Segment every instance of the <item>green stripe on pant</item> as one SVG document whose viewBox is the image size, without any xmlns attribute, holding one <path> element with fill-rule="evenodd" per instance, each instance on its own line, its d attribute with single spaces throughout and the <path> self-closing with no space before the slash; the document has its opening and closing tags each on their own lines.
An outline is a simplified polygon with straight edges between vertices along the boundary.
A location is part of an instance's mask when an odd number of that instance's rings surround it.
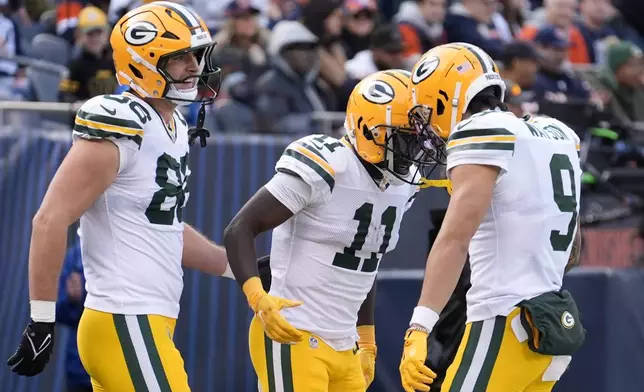
<svg viewBox="0 0 644 392">
<path fill-rule="evenodd" d="M 127 325 L 124 315 L 114 314 L 113 317 L 115 327 L 124 356 L 126 363 L 134 388 L 136 392 L 148 392 L 149 390 L 146 384 L 132 340 L 131 340 Z"/>
<path fill-rule="evenodd" d="M 264 338 L 267 372 L 269 392 L 275 392 L 278 390 L 277 386 L 282 385 L 281 391 L 286 392 L 294 392 L 292 367 L 291 354 L 291 346 L 287 344 L 279 344 L 274 342 L 265 335 Z M 278 364 L 279 368 L 275 370 L 275 346 L 277 346 L 279 350 L 279 360 Z M 281 375 L 281 379 L 276 379 L 276 374 Z"/>
</svg>

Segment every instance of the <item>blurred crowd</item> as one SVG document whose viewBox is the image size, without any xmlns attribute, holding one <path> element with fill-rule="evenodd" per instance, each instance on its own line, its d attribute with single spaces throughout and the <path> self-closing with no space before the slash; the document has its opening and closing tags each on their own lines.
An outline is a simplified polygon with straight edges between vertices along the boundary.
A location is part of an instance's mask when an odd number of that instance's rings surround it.
<svg viewBox="0 0 644 392">
<path fill-rule="evenodd" d="M 410 69 L 420 56 L 432 47 L 449 42 L 467 42 L 481 47 L 496 60 L 507 86 L 506 103 L 515 114 L 540 113 L 557 117 L 582 134 L 589 133 L 594 139 L 585 138 L 584 184 L 590 186 L 621 177 L 631 193 L 644 194 L 644 175 L 611 170 L 616 167 L 644 167 L 644 137 L 631 144 L 644 129 L 644 18 L 644 0 L 257 0 L 173 0 L 193 7 L 205 20 L 217 44 L 211 60 L 222 68 L 222 84 L 215 103 L 208 108 L 205 127 L 212 131 L 242 133 L 279 133 L 302 134 L 328 131 L 324 113 L 340 112 L 340 123 L 350 92 L 360 79 L 375 71 L 393 68 Z M 0 100 L 79 102 L 101 94 L 119 92 L 109 42 L 112 25 L 127 11 L 151 0 L 0 0 Z M 69 252 L 60 285 L 59 312 L 62 322 L 76 328 L 85 293 L 77 243 Z M 78 359 L 74 338 L 70 339 L 67 354 L 69 392 L 91 391 L 89 380 Z M 198 108 L 195 104 L 184 108 L 187 120 L 194 125 Z M 595 206 L 584 222 L 598 219 L 601 208 Z M 625 201 L 614 183 L 606 187 Z"/>
<path fill-rule="evenodd" d="M 450 42 L 468 42 L 479 46 L 497 60 L 508 86 L 508 103 L 517 114 L 541 112 L 561 116 L 583 129 L 591 116 L 579 116 L 576 108 L 586 113 L 588 106 L 613 123 L 628 124 L 644 121 L 644 62 L 642 58 L 644 24 L 635 17 L 644 4 L 636 0 L 410 0 L 403 1 L 343 0 L 174 0 L 193 7 L 206 21 L 217 43 L 212 59 L 223 69 L 223 80 L 217 101 L 208 111 L 206 124 L 210 129 L 222 132 L 310 133 L 320 131 L 323 121 L 313 113 L 342 112 L 352 89 L 360 78 L 378 70 L 393 68 L 409 69 L 422 53 L 437 45 Z M 151 0 L 0 0 L 0 99 L 17 100 L 78 102 L 96 95 L 118 91 L 109 45 L 110 28 L 126 11 Z M 197 109 L 189 107 L 186 114 L 193 121 Z"/>
</svg>

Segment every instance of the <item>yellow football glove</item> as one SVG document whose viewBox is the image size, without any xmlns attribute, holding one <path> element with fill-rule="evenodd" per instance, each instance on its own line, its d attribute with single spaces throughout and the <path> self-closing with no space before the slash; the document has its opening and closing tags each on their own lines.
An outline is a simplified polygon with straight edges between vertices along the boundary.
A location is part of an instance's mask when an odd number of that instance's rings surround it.
<svg viewBox="0 0 644 392">
<path fill-rule="evenodd" d="M 303 334 L 284 319 L 280 312 L 281 309 L 299 306 L 304 302 L 290 300 L 275 296 L 270 295 L 263 289 L 261 281 L 259 277 L 252 277 L 244 283 L 242 288 L 247 298 L 249 304 L 262 324 L 266 335 L 271 339 L 279 343 L 286 344 L 296 343 L 302 340 Z"/>
<path fill-rule="evenodd" d="M 452 193 L 452 187 L 451 180 L 447 179 L 437 180 L 433 180 L 422 178 L 420 179 L 421 185 L 418 187 L 423 188 L 436 187 L 441 188 L 445 188 L 448 194 L 451 195 Z"/>
<path fill-rule="evenodd" d="M 424 365 L 427 355 L 427 342 L 428 334 L 424 332 L 415 330 L 408 330 L 405 338 L 404 349 L 399 370 L 400 370 L 402 385 L 406 392 L 414 392 L 417 390 L 426 392 L 430 390 L 429 386 L 437 376 L 431 369 Z"/>
<path fill-rule="evenodd" d="M 364 325 L 356 327 L 359 335 L 358 345 L 361 365 L 367 389 L 374 379 L 375 375 L 375 363 L 377 352 L 377 348 L 375 342 L 375 326 L 371 325 Z"/>
</svg>

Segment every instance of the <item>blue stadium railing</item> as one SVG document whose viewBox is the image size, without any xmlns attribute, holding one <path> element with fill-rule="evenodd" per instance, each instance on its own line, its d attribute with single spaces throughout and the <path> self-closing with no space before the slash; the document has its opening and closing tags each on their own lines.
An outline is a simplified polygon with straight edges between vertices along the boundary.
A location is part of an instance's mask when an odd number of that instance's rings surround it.
<svg viewBox="0 0 644 392">
<path fill-rule="evenodd" d="M 633 271 L 583 270 L 566 278 L 566 285 L 578 298 L 588 332 L 587 342 L 555 391 L 616 392 L 640 392 L 644 383 L 644 372 L 638 371 L 644 359 L 644 273 Z M 0 359 L 8 357 L 13 351 L 28 317 L 27 261 L 31 222 L 52 177 L 70 145 L 69 137 L 59 133 L 35 132 L 4 132 L 0 132 Z M 198 391 L 248 392 L 257 390 L 247 346 L 247 328 L 251 316 L 245 300 L 236 283 L 226 279 L 211 278 L 195 271 L 186 271 L 182 308 L 175 336 L 176 344 L 183 354 L 192 389 Z M 274 164 L 291 137 L 228 136 L 214 135 L 205 149 L 195 148 L 191 156 L 190 198 L 184 219 L 220 243 L 225 226 L 248 198 L 272 176 Z M 379 352 L 376 379 L 370 391 L 400 391 L 397 369 L 406 324 L 417 299 L 424 260 L 428 249 L 429 210 L 445 206 L 446 198 L 442 190 L 428 190 L 423 192 L 403 223 L 401 238 L 397 249 L 383 259 L 383 282 L 378 287 L 377 323 Z M 59 327 L 57 347 L 52 363 L 42 375 L 29 379 L 11 375 L 7 366 L 0 364 L 0 392 L 62 392 L 64 384 L 63 349 L 67 332 Z M 265 235 L 257 240 L 258 255 L 268 253 L 270 236 Z"/>
</svg>

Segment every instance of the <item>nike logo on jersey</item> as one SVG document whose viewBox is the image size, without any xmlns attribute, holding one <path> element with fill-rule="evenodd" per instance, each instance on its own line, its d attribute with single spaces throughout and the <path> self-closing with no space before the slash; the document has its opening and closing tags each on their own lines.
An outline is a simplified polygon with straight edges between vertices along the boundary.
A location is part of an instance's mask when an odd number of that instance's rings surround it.
<svg viewBox="0 0 644 392">
<path fill-rule="evenodd" d="M 34 355 L 33 359 L 35 360 L 40 354 L 46 350 L 51 343 L 52 341 L 51 334 L 48 334 L 46 338 L 43 341 L 38 349 L 36 349 L 33 341 L 30 335 L 28 333 L 27 337 L 31 345 Z"/>
<path fill-rule="evenodd" d="M 114 109 L 109 109 L 104 106 L 101 104 L 100 106 L 108 113 L 111 115 L 115 115 L 116 114 L 116 110 Z"/>
</svg>

